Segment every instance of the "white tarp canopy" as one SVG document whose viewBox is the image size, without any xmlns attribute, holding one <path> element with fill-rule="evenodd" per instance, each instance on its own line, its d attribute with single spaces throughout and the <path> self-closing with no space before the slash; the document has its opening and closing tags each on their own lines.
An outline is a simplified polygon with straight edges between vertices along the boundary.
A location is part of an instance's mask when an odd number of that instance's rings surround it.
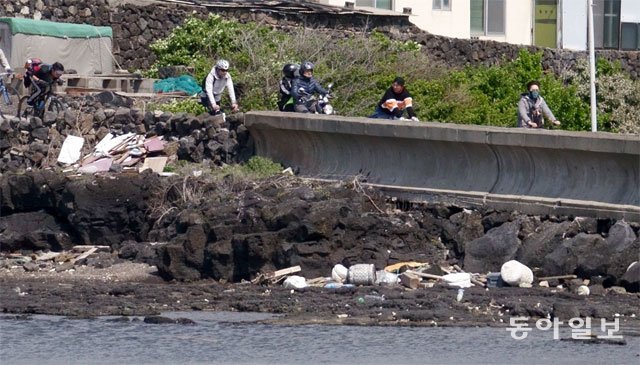
<svg viewBox="0 0 640 365">
<path fill-rule="evenodd" d="M 61 62 L 67 70 L 74 69 L 79 75 L 108 74 L 113 73 L 112 50 L 112 28 L 82 24 L 60 23 L 20 18 L 0 18 L 0 34 L 2 38 L 0 45 L 13 69 L 19 69 L 23 67 L 28 58 L 38 57 L 45 63 Z"/>
</svg>

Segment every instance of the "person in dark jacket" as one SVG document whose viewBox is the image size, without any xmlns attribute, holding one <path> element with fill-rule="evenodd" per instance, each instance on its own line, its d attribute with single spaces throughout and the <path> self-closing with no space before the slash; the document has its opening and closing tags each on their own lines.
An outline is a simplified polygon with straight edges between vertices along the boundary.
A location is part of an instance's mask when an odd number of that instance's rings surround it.
<svg viewBox="0 0 640 365">
<path fill-rule="evenodd" d="M 413 121 L 419 121 L 413 108 L 412 97 L 405 87 L 405 80 L 401 77 L 396 77 L 393 82 L 390 88 L 389 87 L 376 106 L 375 113 L 369 117 L 371 118 L 384 119 L 404 119 L 403 115 L 406 111 L 409 118 Z"/>
<path fill-rule="evenodd" d="M 329 93 L 313 77 L 313 73 L 314 65 L 310 62 L 306 61 L 301 64 L 299 72 L 301 76 L 294 81 L 291 90 L 291 94 L 295 102 L 294 111 L 303 113 L 316 112 L 320 112 L 317 108 L 317 103 L 309 104 L 308 98 L 317 93 L 323 96 Z"/>
<path fill-rule="evenodd" d="M 31 76 L 33 88 L 34 90 L 28 99 L 26 104 L 33 106 L 34 101 L 43 93 L 55 83 L 62 84 L 61 76 L 64 74 L 64 67 L 59 61 L 52 64 L 42 64 L 36 72 Z"/>
<path fill-rule="evenodd" d="M 280 82 L 280 99 L 278 102 L 279 111 L 283 111 L 290 112 L 294 111 L 294 105 L 295 103 L 291 94 L 291 90 L 294 82 L 298 75 L 298 71 L 299 67 L 297 64 L 286 64 L 283 69 L 283 77 Z"/>
<path fill-rule="evenodd" d="M 541 128 L 544 124 L 544 116 L 555 125 L 561 125 L 560 121 L 557 120 L 540 94 L 540 86 L 538 81 L 532 80 L 527 85 L 528 93 L 522 93 L 518 106 L 518 115 L 517 126 L 523 128 Z"/>
</svg>

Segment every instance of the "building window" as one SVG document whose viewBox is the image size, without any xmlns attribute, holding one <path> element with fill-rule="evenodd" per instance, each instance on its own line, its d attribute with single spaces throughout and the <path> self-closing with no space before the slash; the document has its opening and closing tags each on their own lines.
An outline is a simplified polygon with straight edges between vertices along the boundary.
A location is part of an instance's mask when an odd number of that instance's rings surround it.
<svg viewBox="0 0 640 365">
<path fill-rule="evenodd" d="M 393 10 L 393 0 L 356 0 L 356 4 L 354 5 L 361 7 L 370 7 L 389 10 Z"/>
<path fill-rule="evenodd" d="M 605 1 L 604 18 L 604 48 L 618 48 L 619 29 L 620 23 L 620 1 L 618 0 L 616 1 Z"/>
<path fill-rule="evenodd" d="M 620 45 L 620 18 L 621 0 L 596 0 L 594 3 L 594 25 L 595 47 L 600 48 L 607 48 L 618 49 Z"/>
<path fill-rule="evenodd" d="M 470 27 L 472 35 L 504 35 L 505 31 L 505 0 L 471 0 L 470 15 Z"/>
<path fill-rule="evenodd" d="M 443 10 L 450 11 L 451 9 L 451 7 L 450 0 L 433 0 L 433 4 L 432 9 L 435 10 Z"/>
<path fill-rule="evenodd" d="M 621 30 L 621 49 L 626 50 L 640 50 L 640 23 L 622 23 Z"/>
</svg>

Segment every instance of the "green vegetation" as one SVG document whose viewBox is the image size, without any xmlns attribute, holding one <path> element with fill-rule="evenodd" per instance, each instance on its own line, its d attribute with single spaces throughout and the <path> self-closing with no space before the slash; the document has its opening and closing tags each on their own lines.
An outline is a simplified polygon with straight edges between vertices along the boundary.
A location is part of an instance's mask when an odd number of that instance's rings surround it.
<svg viewBox="0 0 640 365">
<path fill-rule="evenodd" d="M 542 69 L 542 53 L 532 54 L 523 49 L 516 60 L 505 60 L 500 66 L 486 67 L 469 67 L 462 70 L 452 70 L 433 63 L 417 43 L 394 41 L 380 33 L 335 37 L 329 32 L 302 28 L 285 32 L 254 24 L 243 24 L 212 15 L 204 19 L 190 18 L 169 37 L 154 43 L 151 48 L 158 57 L 151 71 L 152 76 L 159 66 L 184 65 L 194 67 L 196 80 L 203 80 L 217 58 L 227 58 L 232 64 L 231 71 L 242 110 L 275 110 L 282 67 L 285 63 L 311 60 L 316 66 L 316 76 L 322 84 L 334 83 L 334 107 L 340 115 L 367 116 L 373 112 L 375 104 L 396 75 L 403 76 L 407 81 L 407 87 L 413 95 L 416 111 L 421 120 L 511 127 L 515 125 L 517 104 L 527 82 L 537 78 L 541 83 L 541 93 L 558 119 L 562 121 L 562 130 L 590 130 L 589 105 L 589 76 L 586 61 L 561 75 L 549 74 Z M 598 63 L 598 130 L 640 134 L 640 81 L 633 81 L 615 64 L 599 58 Z M 162 110 L 200 113 L 196 105 L 182 101 Z"/>
<path fill-rule="evenodd" d="M 213 178 L 232 178 L 235 180 L 252 180 L 270 177 L 281 173 L 283 169 L 281 165 L 267 158 L 259 156 L 252 156 L 246 163 L 238 165 L 227 165 L 220 169 L 205 169 L 202 164 L 196 163 L 192 163 L 182 160 L 178 160 L 165 166 L 164 172 L 172 172 L 182 176 L 195 176 L 208 175 Z"/>
<path fill-rule="evenodd" d="M 198 115 L 206 112 L 206 110 L 202 104 L 200 104 L 199 99 L 190 98 L 192 99 L 181 99 L 175 100 L 175 99 L 168 103 L 151 103 L 146 106 L 150 110 L 159 110 L 173 113 L 184 112 L 196 115 Z"/>
</svg>

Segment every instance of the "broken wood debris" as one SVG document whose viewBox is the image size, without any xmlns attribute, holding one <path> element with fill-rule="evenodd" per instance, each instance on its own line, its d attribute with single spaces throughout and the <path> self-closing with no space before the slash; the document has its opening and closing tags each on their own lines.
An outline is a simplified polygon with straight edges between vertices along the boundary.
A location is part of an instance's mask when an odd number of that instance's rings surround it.
<svg viewBox="0 0 640 365">
<path fill-rule="evenodd" d="M 269 283 L 274 284 L 281 280 L 285 278 L 285 276 L 294 273 L 301 271 L 301 267 L 299 265 L 279 270 L 267 273 L 261 273 L 254 279 L 250 282 L 254 284 L 258 284 Z"/>
<path fill-rule="evenodd" d="M 129 133 L 117 136 L 112 133 L 108 133 L 94 148 L 93 152 L 84 156 L 74 167 L 71 171 L 90 174 L 101 172 L 106 172 L 114 169 L 114 165 L 118 165 L 123 169 L 136 169 L 136 165 L 140 165 L 139 172 L 149 169 L 159 173 L 163 171 L 168 160 L 168 156 L 160 156 L 163 152 L 166 143 L 161 136 L 155 136 L 147 138 L 143 135 L 137 135 L 133 133 Z M 65 163 L 75 163 L 79 158 L 82 144 L 78 143 L 68 143 L 69 147 L 65 151 L 65 156 L 79 156 L 76 158 L 59 158 L 58 161 Z M 71 138 L 74 140 L 78 137 L 68 136 L 67 139 Z"/>
<path fill-rule="evenodd" d="M 536 280 L 540 281 L 556 280 L 569 279 L 576 279 L 577 277 L 577 275 L 558 275 L 560 276 L 555 276 L 541 277 Z"/>
</svg>

